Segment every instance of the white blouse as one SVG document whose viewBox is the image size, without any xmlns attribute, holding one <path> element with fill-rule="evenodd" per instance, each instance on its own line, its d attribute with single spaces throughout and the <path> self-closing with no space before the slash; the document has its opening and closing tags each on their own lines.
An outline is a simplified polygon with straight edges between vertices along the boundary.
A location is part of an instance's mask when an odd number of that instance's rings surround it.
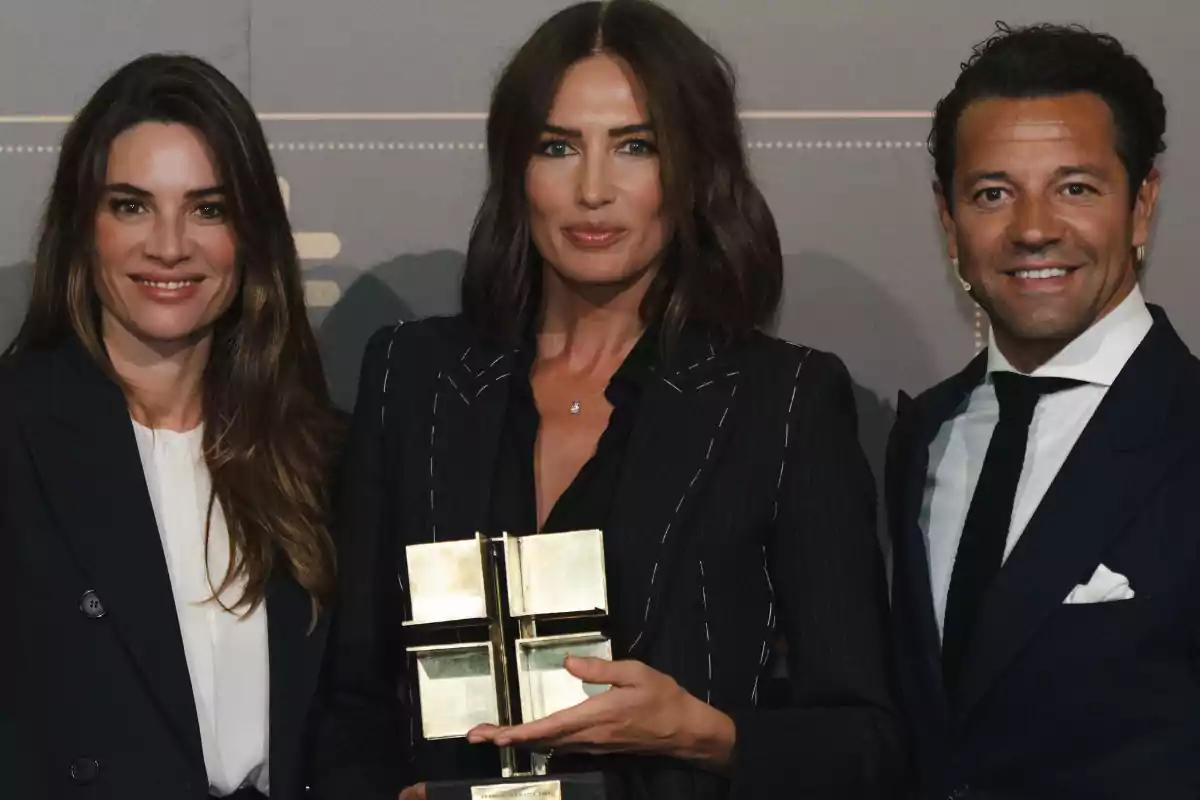
<svg viewBox="0 0 1200 800">
<path fill-rule="evenodd" d="M 246 785 L 269 795 L 268 743 L 269 737 L 269 663 L 266 603 L 245 617 L 225 610 L 210 598 L 227 573 L 230 541 L 220 503 L 214 503 L 206 559 L 205 546 L 205 519 L 211 488 L 210 476 L 202 457 L 202 427 L 186 432 L 147 428 L 134 421 L 134 430 L 168 568 L 190 676 L 211 795 L 225 796 Z M 237 581 L 220 598 L 230 608 L 240 597 L 245 582 Z"/>
</svg>

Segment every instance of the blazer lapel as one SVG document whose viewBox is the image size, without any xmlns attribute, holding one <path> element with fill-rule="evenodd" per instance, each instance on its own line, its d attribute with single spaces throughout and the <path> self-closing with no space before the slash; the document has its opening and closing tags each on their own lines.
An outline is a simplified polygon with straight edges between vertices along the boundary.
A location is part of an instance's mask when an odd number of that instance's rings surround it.
<svg viewBox="0 0 1200 800">
<path fill-rule="evenodd" d="M 430 441 L 429 542 L 473 537 L 487 518 L 498 446 L 509 395 L 508 383 L 517 367 L 515 350 L 477 343 L 470 345 L 464 343 L 462 352 L 448 352 L 442 357 L 431 408 Z"/>
<path fill-rule="evenodd" d="M 889 447 L 889 471 L 886 488 L 889 506 L 889 519 L 895 539 L 894 582 L 894 613 L 897 617 L 897 634 L 913 636 L 913 643 L 904 643 L 900 650 L 915 660 L 910 665 L 921 684 L 921 696 L 929 702 L 940 719 L 948 718 L 949 708 L 945 695 L 941 664 L 941 645 L 933 602 L 926 537 L 920 526 L 920 517 L 928 481 L 930 446 L 945 422 L 952 418 L 984 376 L 987 356 L 982 352 L 961 372 L 935 388 L 920 401 L 910 401 L 902 392 L 897 405 L 897 421 Z"/>
<path fill-rule="evenodd" d="M 675 346 L 670 364 L 659 370 L 644 388 L 627 448 L 606 536 L 606 559 L 610 572 L 609 580 L 626 588 L 611 594 L 614 646 L 618 657 L 640 657 L 646 653 L 661 616 L 662 600 L 688 540 L 687 518 L 704 488 L 729 434 L 738 385 L 738 369 L 731 365 L 730 350 L 717 348 L 702 331 L 686 328 Z"/>
<path fill-rule="evenodd" d="M 272 788 L 282 797 L 299 793 L 291 784 L 293 771 L 291 767 L 296 764 L 304 737 L 294 733 L 303 729 L 316 688 L 328 626 L 328 611 L 323 609 L 314 624 L 312 617 L 313 607 L 306 592 L 284 569 L 278 568 L 268 581 L 266 598 L 270 673 L 269 732 L 269 762 L 271 766 Z"/>
<path fill-rule="evenodd" d="M 975 707 L 1050 614 L 1059 606 L 1075 584 L 1087 582 L 1107 546 L 1200 432 L 1195 410 L 1175 390 L 1190 354 L 1159 311 L 1154 326 L 1115 381 L 1070 454 L 998 576 L 981 611 L 975 639 L 967 660 L 957 712 L 963 718 Z"/>
<path fill-rule="evenodd" d="M 46 498 L 60 533 L 65 537 L 105 611 L 105 621 L 116 629 L 156 703 L 188 754 L 203 768 L 202 748 L 190 680 L 166 562 L 124 395 L 76 344 L 60 351 L 53 396 L 44 414 L 25 421 L 29 448 L 45 488 Z"/>
</svg>

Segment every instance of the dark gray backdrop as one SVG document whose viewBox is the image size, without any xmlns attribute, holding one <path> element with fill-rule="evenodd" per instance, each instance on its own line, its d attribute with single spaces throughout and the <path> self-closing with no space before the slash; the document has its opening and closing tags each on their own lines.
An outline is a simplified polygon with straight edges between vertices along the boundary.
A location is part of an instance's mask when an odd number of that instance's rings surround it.
<svg viewBox="0 0 1200 800">
<path fill-rule="evenodd" d="M 14 333 L 25 297 L 33 232 L 65 121 L 110 70 L 150 50 L 187 50 L 212 60 L 243 88 L 264 117 L 304 255 L 311 311 L 320 333 L 336 398 L 350 404 L 362 345 L 374 326 L 402 317 L 452 311 L 463 248 L 482 185 L 482 114 L 497 67 L 539 20 L 565 4 L 557 0 L 224 0 L 5 0 L 0 16 L 0 344 Z M 1191 309 L 1200 289 L 1186 245 L 1187 231 L 1200 229 L 1200 209 L 1189 191 L 1200 182 L 1200 160 L 1188 145 L 1200 138 L 1195 45 L 1200 29 L 1200 5 L 1191 0 L 905 0 L 674 0 L 670 5 L 727 54 L 738 68 L 753 166 L 779 221 L 788 270 L 781 336 L 838 352 L 858 382 L 864 441 L 877 467 L 897 388 L 916 391 L 957 369 L 974 353 L 981 332 L 972 306 L 958 295 L 943 258 L 929 188 L 931 169 L 924 148 L 929 109 L 950 86 L 971 45 L 991 32 L 993 21 L 1081 21 L 1118 35 L 1146 61 L 1167 96 L 1171 114 L 1163 196 L 1149 257 L 1148 294 L 1166 307 L 1192 346 L 1200 346 L 1200 315 Z"/>
</svg>

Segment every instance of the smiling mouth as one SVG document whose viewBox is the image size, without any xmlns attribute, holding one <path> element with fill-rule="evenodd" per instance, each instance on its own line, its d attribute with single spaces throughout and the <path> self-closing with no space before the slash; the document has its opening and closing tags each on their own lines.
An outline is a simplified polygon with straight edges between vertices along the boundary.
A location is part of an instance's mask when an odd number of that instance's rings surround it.
<svg viewBox="0 0 1200 800">
<path fill-rule="evenodd" d="M 1021 269 L 1010 272 L 1009 274 L 1020 279 L 1033 280 L 1057 278 L 1069 275 L 1073 270 L 1063 267 L 1056 267 L 1052 268 Z"/>
<path fill-rule="evenodd" d="M 133 279 L 136 283 L 153 288 L 167 290 L 175 290 L 184 288 L 201 282 L 204 278 L 190 278 L 181 280 L 163 281 L 152 280 L 135 276 Z"/>
</svg>

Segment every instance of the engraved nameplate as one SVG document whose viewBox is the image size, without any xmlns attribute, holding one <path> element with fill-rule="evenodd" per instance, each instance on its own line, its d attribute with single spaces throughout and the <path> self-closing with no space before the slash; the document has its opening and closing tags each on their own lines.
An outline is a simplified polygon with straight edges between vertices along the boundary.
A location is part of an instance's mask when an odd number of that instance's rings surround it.
<svg viewBox="0 0 1200 800">
<path fill-rule="evenodd" d="M 472 800 L 506 800 L 512 798 L 519 798 L 523 800 L 562 800 L 561 782 L 555 780 L 542 781 L 525 783 L 514 783 L 472 786 L 471 791 Z"/>
</svg>

